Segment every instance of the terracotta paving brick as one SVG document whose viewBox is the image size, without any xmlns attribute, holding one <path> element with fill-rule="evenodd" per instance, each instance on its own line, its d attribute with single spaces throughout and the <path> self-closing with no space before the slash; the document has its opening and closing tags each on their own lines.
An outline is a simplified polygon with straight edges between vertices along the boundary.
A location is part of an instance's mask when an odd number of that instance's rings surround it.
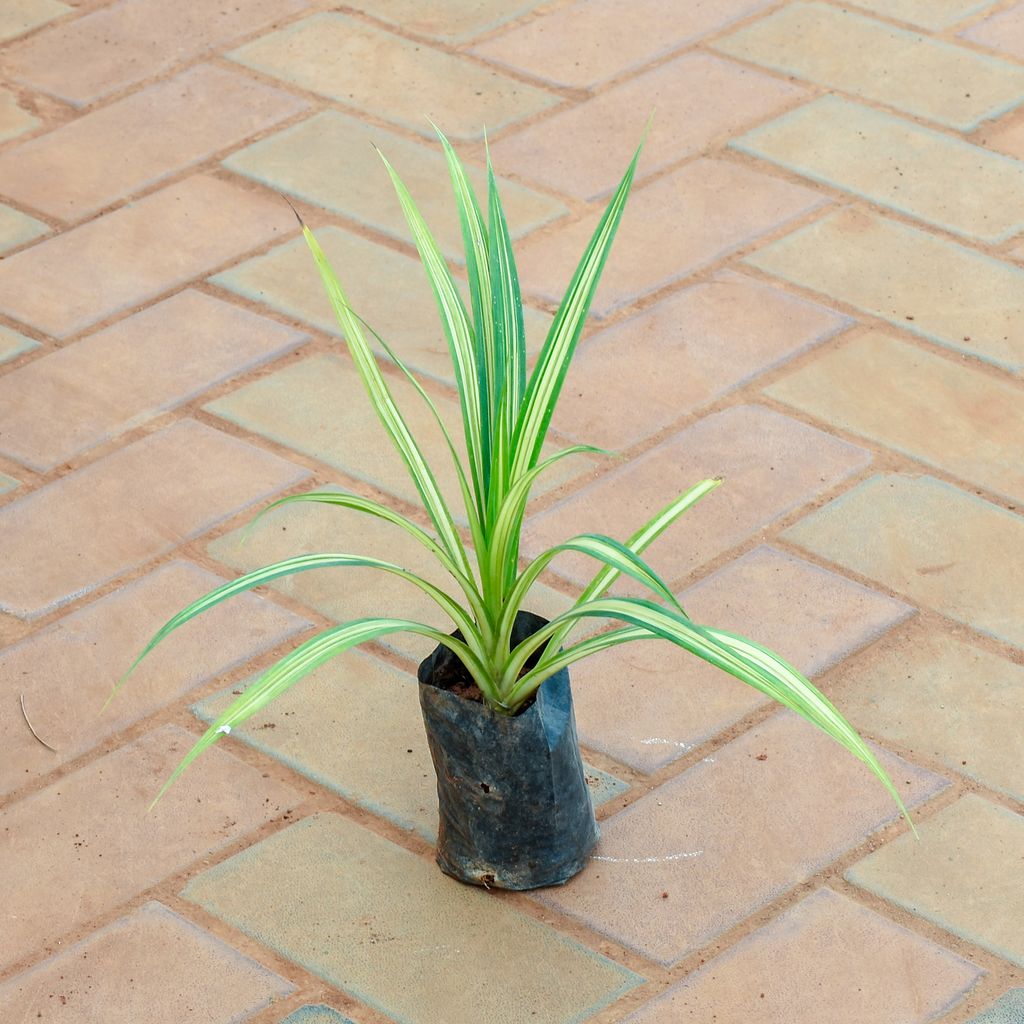
<svg viewBox="0 0 1024 1024">
<path fill-rule="evenodd" d="M 856 864 L 845 876 L 851 881 L 1018 965 L 1024 965 L 1024 937 L 1019 926 L 1024 905 L 1020 884 L 1020 864 L 1024 856 L 1024 821 L 1019 814 L 969 793 L 920 825 L 921 842 L 906 834 Z"/>
<path fill-rule="evenodd" d="M 435 299 L 419 260 L 332 226 L 315 228 L 316 237 L 355 309 L 410 368 L 447 383 L 453 380 L 452 363 Z M 297 238 L 215 276 L 211 282 L 332 334 L 341 334 L 305 240 Z M 529 307 L 524 308 L 529 352 L 538 351 L 552 318 Z M 400 304 L 393 301 L 396 292 L 402 296 Z M 367 340 L 382 352 L 371 335 Z"/>
<path fill-rule="evenodd" d="M 46 224 L 7 205 L 0 204 L 0 251 L 5 251 L 25 244 L 47 233 L 50 229 Z"/>
<path fill-rule="evenodd" d="M 963 131 L 970 131 L 982 121 L 1006 112 L 1024 101 L 1024 68 L 940 40 L 928 38 L 825 3 L 794 2 L 716 42 L 713 48 L 728 55 L 870 100 Z"/>
<path fill-rule="evenodd" d="M 871 460 L 868 452 L 762 407 L 740 406 L 710 415 L 621 468 L 616 469 L 528 521 L 522 550 L 531 557 L 576 533 L 599 532 L 624 540 L 679 494 L 706 477 L 725 476 L 726 483 L 685 514 L 684 520 L 648 547 L 645 556 L 667 581 L 678 581 L 711 558 L 761 530 L 780 517 L 864 467 Z M 561 556 L 552 568 L 576 584 L 586 583 L 593 576 L 592 561 L 572 554 Z"/>
<path fill-rule="evenodd" d="M 874 330 L 825 353 L 811 363 L 767 388 L 765 394 L 840 428 L 866 437 L 1014 500 L 1024 501 L 1024 478 L 1019 459 L 1020 438 L 1024 437 L 1024 393 L 1021 388 L 903 342 Z M 914 388 L 905 387 L 908 380 L 914 381 Z"/>
<path fill-rule="evenodd" d="M 204 406 L 207 411 L 335 467 L 348 476 L 373 485 L 414 505 L 422 502 L 407 469 L 366 396 L 357 370 L 347 358 L 331 353 L 315 355 L 258 380 Z M 457 520 L 462 521 L 462 497 L 450 453 L 428 407 L 405 380 L 396 379 L 388 383 Z M 560 462 L 538 481 L 533 497 L 539 497 L 594 467 L 589 455 Z M 464 452 L 459 404 L 445 395 L 432 396 L 459 452 Z M 352 396 L 350 404 L 340 405 L 338 395 Z M 359 438 L 358 446 L 352 444 L 352 438 Z"/>
<path fill-rule="evenodd" d="M 349 651 L 316 670 L 231 735 L 291 766 L 319 784 L 433 842 L 437 834 L 437 790 L 413 676 L 359 651 Z M 618 778 L 585 765 L 595 807 L 629 788 Z M 238 685 L 200 702 L 193 710 L 206 723 L 212 722 L 242 689 Z"/>
<path fill-rule="evenodd" d="M 641 978 L 479 890 L 444 877 L 436 866 L 334 814 L 309 817 L 195 878 L 183 892 L 183 896 L 387 1015 L 414 1024 L 465 1024 L 502 1019 L 510 1007 L 529 1007 L 538 1024 L 562 1024 L 582 1020 L 638 984 Z M 502 984 L 494 985 L 492 965 L 498 957 L 504 966 Z"/>
<path fill-rule="evenodd" d="M 73 8 L 56 0 L 6 0 L 0 14 L 0 41 L 5 41 L 21 35 L 44 24 L 49 21 L 71 12 Z"/>
<path fill-rule="evenodd" d="M 538 6 L 536 0 L 478 0 L 471 4 L 452 3 L 447 0 L 358 0 L 348 6 L 416 34 L 429 36 L 455 42 L 462 41 L 492 30 Z"/>
<path fill-rule="evenodd" d="M 1024 764 L 1019 755 L 1019 739 L 1024 729 L 1024 667 L 951 637 L 901 632 L 845 666 L 829 679 L 829 693 L 856 726 L 899 748 L 936 758 L 950 769 L 1019 800 L 1024 800 Z"/>
<path fill-rule="evenodd" d="M 0 141 L 5 141 L 13 138 L 39 125 L 39 120 L 19 105 L 15 94 L 5 89 L 0 89 Z"/>
<path fill-rule="evenodd" d="M 968 1024 L 1021 1024 L 1024 1020 L 1024 988 L 1017 988 L 1009 991 L 978 1016 L 972 1018 Z"/>
<path fill-rule="evenodd" d="M 1024 647 L 1024 625 L 1017 604 L 1005 596 L 1019 594 L 1019 581 L 1024 570 L 1024 521 L 1021 517 L 928 476 L 913 478 L 896 474 L 884 474 L 873 477 L 787 530 L 783 538 L 851 570 L 878 581 L 913 600 L 993 637 Z"/>
<path fill-rule="evenodd" d="M 576 352 L 552 425 L 573 439 L 612 449 L 624 449 L 666 428 L 676 420 L 756 376 L 834 335 L 852 321 L 831 311 L 731 271 L 721 271 L 709 280 L 689 287 L 632 318 L 587 339 Z"/>
<path fill-rule="evenodd" d="M 769 273 L 851 305 L 955 351 L 967 353 L 1012 370 L 1024 368 L 1024 303 L 1021 299 L 1024 270 L 923 231 L 859 210 L 851 208 L 836 211 L 747 257 L 744 261 Z"/>
<path fill-rule="evenodd" d="M 700 947 L 818 871 L 898 815 L 894 802 L 868 769 L 835 742 L 790 712 L 784 712 L 737 738 L 708 758 L 602 823 L 602 835 L 592 866 L 560 889 L 544 892 L 541 900 L 666 966 Z M 944 779 L 880 750 L 880 758 L 911 808 L 949 785 Z M 740 836 L 757 837 L 755 842 L 737 842 Z"/>
<path fill-rule="evenodd" d="M 295 348 L 309 336 L 195 291 L 185 290 L 72 345 L 35 360 L 0 379 L 0 451 L 42 473 L 125 430 L 138 426 L 159 412 L 182 404 L 215 384 Z"/>
<path fill-rule="evenodd" d="M 432 138 L 431 120 L 453 139 L 482 139 L 485 128 L 492 133 L 511 122 L 557 105 L 560 98 L 461 57 L 422 45 L 339 13 L 320 13 L 253 41 L 230 54 L 231 58 L 254 69 Z"/>
<path fill-rule="evenodd" d="M 670 643 L 625 644 L 571 667 L 581 743 L 647 773 L 667 765 L 766 702 L 768 698 Z M 914 613 L 910 607 L 828 571 L 768 547 L 759 547 L 685 591 L 679 599 L 693 619 L 746 635 L 772 648 L 809 676 L 815 677 Z"/>
<path fill-rule="evenodd" d="M 207 752 L 193 770 L 186 773 L 150 814 L 145 812 L 161 785 L 197 737 L 175 726 L 165 726 L 61 779 L 45 789 L 0 811 L 0 829 L 5 837 L 0 849 L 0 867 L 11 888 L 5 899 L 8 923 L 1 960 L 5 965 L 44 947 L 48 952 L 69 931 L 127 901 L 169 875 L 222 848 L 296 804 L 298 795 L 281 783 L 260 777 L 261 773 L 219 749 Z"/>
<path fill-rule="evenodd" d="M 6 259 L 0 266 L 0 311 L 57 337 L 65 337 L 113 314 L 149 300 L 295 228 L 294 218 L 286 205 L 201 174 L 167 188 Z"/>
<path fill-rule="evenodd" d="M 838 894 L 822 888 L 703 967 L 641 1011 L 627 1018 L 628 1024 L 681 1024 L 686 1021 L 727 1021 L 755 1020 L 760 1024 L 815 1024 L 827 1020 L 851 1024 L 874 1024 L 882 1020 L 924 1024 L 956 1006 L 984 973 L 966 960 Z"/>
<path fill-rule="evenodd" d="M 307 105 L 301 100 L 230 70 L 200 65 L 79 118 L 0 154 L 0 193 L 66 222 L 80 220 L 125 196 L 150 186 L 303 110 Z M 128 137 L 133 143 L 127 150 L 121 142 Z"/>
<path fill-rule="evenodd" d="M 191 0 L 186 4 L 167 4 L 159 0 L 122 0 L 47 29 L 22 42 L 10 45 L 0 59 L 0 68 L 7 76 L 81 107 L 219 47 L 252 34 L 303 9 L 303 0 L 236 0 L 228 6 L 209 0 Z"/>
<path fill-rule="evenodd" d="M 953 232 L 992 243 L 1005 241 L 1024 227 L 1024 216 L 1017 212 L 1024 203 L 1024 164 L 939 132 L 829 94 L 752 131 L 731 143 L 732 147 L 779 164 L 803 176 L 842 189 Z M 971 189 L 960 187 L 969 179 Z"/>
<path fill-rule="evenodd" d="M 39 347 L 39 343 L 3 325 L 0 325 L 0 364 Z"/>
<path fill-rule="evenodd" d="M 972 26 L 960 34 L 966 39 L 1017 58 L 1024 58 L 1024 3 L 1018 3 Z"/>
<path fill-rule="evenodd" d="M 578 0 L 526 23 L 476 47 L 474 53 L 561 85 L 584 88 L 604 82 L 621 72 L 634 69 L 693 42 L 767 6 L 769 0 L 718 0 L 697 4 L 682 4 L 666 0 L 634 0 L 626 18 L 620 5 L 613 0 Z"/>
<path fill-rule="evenodd" d="M 826 202 L 825 197 L 806 189 L 725 161 L 699 159 L 633 193 L 595 297 L 593 311 L 601 317 L 687 275 Z M 518 254 L 523 290 L 551 302 L 558 302 L 603 213 L 599 208 L 582 220 L 525 241 Z"/>
<path fill-rule="evenodd" d="M 0 608 L 23 618 L 33 618 L 87 593 L 125 571 L 167 551 L 248 506 L 294 484 L 309 474 L 299 467 L 194 421 L 185 420 L 174 424 L 10 504 L 0 510 L 0 526 L 8 548 L 0 567 Z"/>
<path fill-rule="evenodd" d="M 238 571 L 248 571 L 301 553 L 342 552 L 376 557 L 395 562 L 456 596 L 462 593 L 432 555 L 399 528 L 375 518 L 324 504 L 305 503 L 286 506 L 269 512 L 247 537 L 244 526 L 209 543 L 208 550 L 213 557 Z M 393 615 L 441 628 L 449 626 L 447 616 L 428 598 L 401 578 L 368 569 L 308 571 L 274 581 L 270 586 L 337 622 L 379 614 L 384 607 Z M 381 637 L 377 642 L 417 663 L 429 654 L 434 645 L 428 638 L 402 633 Z M 569 607 L 570 598 L 540 583 L 530 592 L 529 609 L 550 619 Z M 326 485 L 315 490 L 345 490 Z"/>
<path fill-rule="evenodd" d="M 612 191 L 633 154 L 649 111 L 657 112 L 640 166 L 641 175 L 649 174 L 687 156 L 700 152 L 721 137 L 767 117 L 807 95 L 801 88 L 700 52 L 683 56 L 499 141 L 491 150 L 497 166 L 581 199 L 594 199 Z"/>
<path fill-rule="evenodd" d="M 446 162 L 439 145 L 426 146 L 333 110 L 328 110 L 233 154 L 224 163 L 226 168 L 325 208 L 410 244 L 412 237 L 385 167 L 374 148 L 382 152 L 402 178 L 445 255 L 463 262 L 463 240 Z M 516 238 L 563 214 L 567 208 L 560 202 L 499 178 L 498 185 L 512 236 Z M 483 208 L 486 212 L 487 180 L 483 170 L 470 166 L 466 170 Z"/>
<path fill-rule="evenodd" d="M 989 126 L 983 126 L 973 137 L 976 142 L 1006 154 L 1019 160 L 1024 159 L 1024 120 L 1012 115 L 1008 118 L 995 122 Z"/>
<path fill-rule="evenodd" d="M 928 29 L 939 30 L 949 27 L 970 16 L 978 14 L 986 9 L 995 5 L 996 0 L 856 0 L 855 6 L 862 9 Z"/>
<path fill-rule="evenodd" d="M 62 619 L 20 643 L 0 651 L 0 690 L 8 703 L 16 705 L 22 696 L 33 727 L 58 753 L 46 749 L 31 736 L 19 714 L 0 718 L 0 747 L 6 754 L 0 765 L 0 793 L 7 793 L 49 772 L 168 703 L 309 627 L 309 622 L 265 600 L 247 595 L 207 612 L 163 642 L 136 670 L 107 709 L 100 711 L 111 690 L 156 630 L 186 605 L 222 583 L 223 579 L 185 562 L 175 561 Z"/>
<path fill-rule="evenodd" d="M 0 1011 L 6 1020 L 62 1021 L 74 1018 L 77 1024 L 129 1024 L 143 1020 L 150 1024 L 174 1024 L 186 1020 L 225 1024 L 242 1021 L 295 990 L 293 985 L 158 903 L 152 901 L 67 949 L 0 986 Z"/>
</svg>

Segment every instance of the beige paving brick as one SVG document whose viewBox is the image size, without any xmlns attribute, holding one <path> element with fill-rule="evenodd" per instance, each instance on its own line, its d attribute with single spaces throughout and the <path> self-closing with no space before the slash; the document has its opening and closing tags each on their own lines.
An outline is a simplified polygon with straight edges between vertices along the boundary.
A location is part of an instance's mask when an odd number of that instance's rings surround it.
<svg viewBox="0 0 1024 1024">
<path fill-rule="evenodd" d="M 677 160 L 699 152 L 726 135 L 769 116 L 807 94 L 799 87 L 700 52 L 683 56 L 501 140 L 491 150 L 497 166 L 562 192 L 589 200 L 611 192 L 631 158 L 649 111 L 657 111 L 640 165 L 640 174 L 650 174 Z"/>
<path fill-rule="evenodd" d="M 0 324 L 0 364 L 39 347 L 39 343 Z"/>
<path fill-rule="evenodd" d="M 310 623 L 270 602 L 247 595 L 204 614 L 163 642 L 136 670 L 107 709 L 100 711 L 110 692 L 157 629 L 188 604 L 222 583 L 223 579 L 178 560 L 68 616 L 27 639 L 0 652 L 0 689 L 6 702 L 15 707 L 22 696 L 33 727 L 57 752 L 44 748 L 27 731 L 19 714 L 0 718 L 0 744 L 6 755 L 0 765 L 0 793 L 9 792 L 56 768 L 185 693 L 217 677 L 308 627 Z"/>
<path fill-rule="evenodd" d="M 815 1024 L 827 1020 L 849 1024 L 871 1024 L 883 1020 L 922 1024 L 955 1007 L 984 973 L 966 960 L 830 890 L 822 888 L 702 968 L 627 1020 L 631 1024 L 682 1024 L 687 1021 L 730 1021 L 755 1020 L 760 1024 Z"/>
<path fill-rule="evenodd" d="M 276 189 L 280 189 L 408 243 L 413 239 L 386 170 L 374 147 L 380 150 L 400 174 L 445 255 L 463 263 L 462 235 L 446 161 L 438 145 L 426 146 L 334 110 L 328 110 L 231 155 L 223 164 L 230 169 Z M 566 209 L 562 203 L 499 177 L 498 186 L 512 236 L 516 238 L 563 214 Z M 487 181 L 485 171 L 469 165 L 466 170 L 486 215 Z"/>
<path fill-rule="evenodd" d="M 640 982 L 635 974 L 592 952 L 480 890 L 448 879 L 432 864 L 338 816 L 323 814 L 306 819 L 192 880 L 182 895 L 339 987 L 397 1019 L 414 1024 L 471 1024 L 508 1018 L 509 1007 L 528 1007 L 538 1024 L 564 1024 L 583 1019 Z M 494 984 L 493 965 L 498 957 L 504 966 L 501 985 Z"/>
<path fill-rule="evenodd" d="M 1010 369 L 1024 368 L 1024 304 L 1022 300 L 1023 270 L 936 236 L 853 208 L 836 211 L 747 257 L 745 263 L 848 304 L 939 344 Z"/>
<path fill-rule="evenodd" d="M 529 520 L 524 535 L 524 552 L 531 557 L 568 537 L 583 532 L 599 532 L 624 540 L 676 496 L 706 477 L 724 476 L 727 482 L 686 514 L 684 520 L 652 544 L 644 555 L 667 581 L 680 581 L 693 570 L 864 467 L 871 460 L 868 452 L 761 407 L 741 406 L 710 415 L 620 469 L 614 471 Z M 555 571 L 579 585 L 593 577 L 593 561 L 567 554 L 554 563 Z"/>
<path fill-rule="evenodd" d="M 199 175 L 173 185 L 7 259 L 0 266 L 0 311 L 60 338 L 83 329 L 105 317 L 151 299 L 295 228 L 295 219 L 285 205 L 207 176 Z"/>
<path fill-rule="evenodd" d="M 562 85 L 584 88 L 608 80 L 623 71 L 632 70 L 714 32 L 766 6 L 769 0 L 717 0 L 696 4 L 683 4 L 665 0 L 634 0 L 626 17 L 622 6 L 613 0 L 578 0 L 477 46 L 474 53 Z"/>
<path fill-rule="evenodd" d="M 194 421 L 183 420 L 115 452 L 2 508 L 0 518 L 7 553 L 0 565 L 0 608 L 23 618 L 32 618 L 81 596 L 128 569 L 160 555 L 238 511 L 303 479 L 306 470 Z"/>
<path fill-rule="evenodd" d="M 410 368 L 442 381 L 453 383 L 452 361 L 431 289 L 419 260 L 335 227 L 315 228 L 316 237 L 343 285 L 352 306 Z M 332 334 L 341 336 L 339 327 L 305 241 L 299 237 L 213 277 L 213 283 Z M 538 351 L 552 318 L 528 306 L 524 308 L 528 352 Z M 371 334 L 367 340 L 383 353 Z M 402 302 L 395 302 L 395 294 L 401 294 Z"/>
<path fill-rule="evenodd" d="M 1019 209 L 1024 205 L 1024 163 L 998 155 L 954 137 L 829 94 L 752 131 L 731 144 L 737 149 L 775 162 L 806 177 L 842 189 L 953 232 L 992 243 L 1002 242 L 1019 232 L 1024 225 Z"/>
<path fill-rule="evenodd" d="M 971 26 L 960 34 L 966 39 L 1017 58 L 1024 58 L 1024 4 L 1019 3 Z"/>
<path fill-rule="evenodd" d="M 1024 435 L 1024 391 L 1015 386 L 900 341 L 882 332 L 871 331 L 823 354 L 808 365 L 765 389 L 767 395 L 845 430 L 857 433 L 996 493 L 1024 501 L 1024 479 L 1019 460 L 1020 440 Z"/>
<path fill-rule="evenodd" d="M 936 758 L 949 768 L 1019 800 L 1024 799 L 1024 763 L 1019 755 L 1020 736 L 1024 733 L 1024 667 L 948 635 L 930 635 L 913 630 L 900 632 L 842 668 L 829 679 L 829 692 L 854 723 L 885 742 L 921 755 Z"/>
<path fill-rule="evenodd" d="M 24 244 L 38 238 L 50 230 L 46 224 L 7 205 L 0 204 L 0 251 L 5 251 Z"/>
<path fill-rule="evenodd" d="M 233 71 L 202 65 L 69 122 L 49 133 L 0 153 L 0 192 L 47 214 L 68 221 L 80 220 L 123 197 L 152 185 L 305 109 L 304 101 Z M 123 146 L 124 139 L 132 139 L 131 147 Z"/>
<path fill-rule="evenodd" d="M 1024 821 L 1019 814 L 969 793 L 922 824 L 920 843 L 905 835 L 865 858 L 847 872 L 847 879 L 1019 965 L 1024 965 L 1024 939 L 1020 927 L 1024 901 L 1020 883 L 1020 864 L 1024 854 Z"/>
<path fill-rule="evenodd" d="M 1024 68 L 961 47 L 901 29 L 830 4 L 795 2 L 713 43 L 714 48 L 725 54 L 870 100 L 965 132 L 1019 104 L 1024 98 Z"/>
<path fill-rule="evenodd" d="M 856 0 L 854 6 L 890 18 L 902 21 L 931 30 L 940 30 L 953 25 L 967 17 L 978 14 L 995 4 L 995 0 Z"/>
<path fill-rule="evenodd" d="M 827 201 L 823 196 L 809 190 L 725 161 L 699 159 L 635 192 L 628 203 L 592 308 L 601 317 L 693 272 Z M 603 212 L 600 208 L 579 221 L 524 241 L 518 255 L 523 290 L 551 302 L 559 302 Z"/>
<path fill-rule="evenodd" d="M 358 372 L 349 360 L 332 352 L 314 356 L 264 377 L 204 406 L 206 410 L 341 470 L 348 476 L 368 483 L 413 504 L 423 503 L 406 467 L 365 394 Z M 395 379 L 388 384 L 441 489 L 458 520 L 463 519 L 461 492 L 449 450 L 430 410 L 405 380 Z M 533 497 L 540 496 L 593 468 L 593 461 L 586 455 L 561 461 L 538 481 Z M 434 401 L 459 453 L 465 452 L 458 401 L 443 395 L 434 395 Z M 343 406 L 339 396 L 349 397 Z"/>
<path fill-rule="evenodd" d="M 303 9 L 302 0 L 238 0 L 227 6 L 212 0 L 192 0 L 185 4 L 168 4 L 160 0 L 123 0 L 47 29 L 7 48 L 0 58 L 0 69 L 8 76 L 81 107 L 198 56 L 256 32 Z"/>
<path fill-rule="evenodd" d="M 731 271 L 721 271 L 709 280 L 686 288 L 636 316 L 587 339 L 576 352 L 552 425 L 572 438 L 612 449 L 626 448 L 666 428 L 676 420 L 770 368 L 834 335 L 850 322 L 847 318 Z"/>
<path fill-rule="evenodd" d="M 67 13 L 74 9 L 56 0 L 6 0 L 0 13 L 0 40 L 4 41 L 23 34 Z"/>
<path fill-rule="evenodd" d="M 229 54 L 234 59 L 257 70 L 432 138 L 431 120 L 452 138 L 481 139 L 485 128 L 493 133 L 511 122 L 557 105 L 557 96 L 485 68 L 460 56 L 419 44 L 339 13 L 320 13 L 256 40 Z"/>
<path fill-rule="evenodd" d="M 293 985 L 158 903 L 151 902 L 0 986 L 0 1011 L 7 1020 L 75 1021 L 79 1024 L 127 1024 L 144 1020 L 149 1024 L 178 1024 L 182 1019 L 220 1024 L 243 1020 L 295 990 Z"/>
<path fill-rule="evenodd" d="M 713 755 L 602 823 L 602 834 L 593 865 L 562 888 L 544 893 L 543 901 L 651 958 L 668 965 L 705 944 L 833 861 L 899 814 L 891 797 L 865 766 L 828 737 L 790 712 L 783 712 L 725 746 Z M 946 787 L 946 780 L 881 751 L 881 760 L 911 807 Z"/>
<path fill-rule="evenodd" d="M 475 0 L 473 4 L 453 3 L 448 0 L 359 0 L 349 6 L 411 32 L 451 41 L 463 41 L 491 30 L 525 13 L 536 6 L 536 0 Z"/>
<path fill-rule="evenodd" d="M 5 141 L 13 138 L 39 125 L 39 120 L 19 105 L 15 94 L 5 89 L 0 89 L 0 141 Z"/>
<path fill-rule="evenodd" d="M 299 346 L 308 336 L 198 292 L 186 290 L 83 340 L 45 356 L 0 378 L 0 451 L 43 473 L 61 462 L 194 397 L 215 384 Z"/>
<path fill-rule="evenodd" d="M 580 742 L 640 770 L 652 772 L 675 760 L 768 701 L 766 697 L 669 643 L 636 643 L 618 647 L 572 667 Z M 694 620 L 749 636 L 779 653 L 806 674 L 817 676 L 913 613 L 910 607 L 828 571 L 768 547 L 759 547 L 681 594 L 681 603 Z"/>
<path fill-rule="evenodd" d="M 1018 599 L 1024 564 L 1024 521 L 1020 516 L 928 476 L 914 477 L 881 473 L 789 528 L 783 538 L 853 571 L 880 582 L 915 601 L 978 630 L 1019 646 L 1024 646 L 1024 624 Z"/>
<path fill-rule="evenodd" d="M 0 867 L 11 888 L 5 899 L 7 921 L 2 960 L 5 965 L 43 948 L 49 953 L 67 932 L 118 906 L 169 875 L 226 846 L 297 803 L 297 794 L 285 785 L 269 779 L 222 750 L 209 751 L 192 771 L 186 773 L 150 814 L 145 812 L 161 785 L 197 737 L 175 726 L 165 726 L 98 760 L 0 812 L 0 829 L 5 837 L 0 849 Z"/>
</svg>

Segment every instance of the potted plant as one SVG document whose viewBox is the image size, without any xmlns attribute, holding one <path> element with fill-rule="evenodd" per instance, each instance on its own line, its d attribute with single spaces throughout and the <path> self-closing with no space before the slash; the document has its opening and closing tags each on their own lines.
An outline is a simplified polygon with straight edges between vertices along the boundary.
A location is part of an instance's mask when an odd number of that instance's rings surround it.
<svg viewBox="0 0 1024 1024">
<path fill-rule="evenodd" d="M 576 536 L 520 566 L 520 533 L 532 484 L 557 460 L 597 448 L 579 444 L 542 459 L 548 427 L 630 190 L 640 152 L 638 148 L 579 263 L 532 372 L 527 374 L 522 305 L 511 241 L 489 158 L 486 221 L 457 154 L 439 131 L 452 180 L 464 239 L 470 302 L 468 310 L 433 237 L 401 180 L 383 156 L 435 294 L 452 356 L 466 446 L 459 451 L 427 394 L 381 338 L 376 340 L 430 408 L 444 434 L 460 486 L 471 545 L 465 541 L 416 439 L 412 436 L 366 339 L 371 328 L 354 312 L 310 229 L 299 220 L 368 396 L 419 492 L 432 532 L 379 502 L 354 494 L 327 492 L 287 496 L 268 507 L 308 501 L 333 504 L 387 520 L 430 550 L 447 572 L 459 598 L 389 561 L 348 553 L 304 554 L 240 576 L 180 611 L 155 634 L 128 672 L 165 636 L 219 602 L 288 574 L 330 567 L 371 567 L 403 578 L 440 605 L 456 629 L 450 634 L 423 624 L 385 616 L 344 622 L 303 643 L 268 670 L 215 720 L 166 781 L 158 798 L 199 754 L 324 662 L 352 646 L 401 630 L 430 637 L 438 647 L 418 668 L 421 705 L 438 780 L 440 811 L 438 862 L 444 871 L 467 882 L 518 890 L 563 882 L 583 867 L 598 835 L 578 749 L 567 668 L 573 662 L 621 643 L 658 638 L 673 642 L 801 714 L 870 766 L 907 816 L 901 798 L 876 757 L 828 700 L 794 668 L 754 641 L 691 620 L 661 578 L 641 557 L 645 548 L 721 481 L 707 478 L 673 501 L 624 542 L 594 533 Z M 595 576 L 569 610 L 549 622 L 525 611 L 533 583 L 555 557 L 568 550 L 583 553 L 600 564 Z M 589 616 L 615 620 L 620 627 L 569 643 L 573 627 Z M 653 599 L 610 596 L 606 592 L 622 573 L 646 586 Z"/>
</svg>

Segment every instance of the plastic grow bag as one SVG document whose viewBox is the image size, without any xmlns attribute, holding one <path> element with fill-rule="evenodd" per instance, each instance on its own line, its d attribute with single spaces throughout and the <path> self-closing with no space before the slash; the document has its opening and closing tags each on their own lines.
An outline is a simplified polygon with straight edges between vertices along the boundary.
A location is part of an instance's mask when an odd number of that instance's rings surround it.
<svg viewBox="0 0 1024 1024">
<path fill-rule="evenodd" d="M 457 658 L 441 645 L 419 667 L 419 694 L 429 745 L 437 777 L 439 812 L 437 861 L 443 872 L 471 884 L 518 890 L 561 884 L 583 869 L 599 834 L 579 750 L 567 669 L 544 681 L 530 706 L 514 717 L 498 714 L 477 701 L 468 700 L 431 683 L 450 672 Z M 545 623 L 545 619 L 521 611 L 513 636 L 513 645 Z"/>
</svg>

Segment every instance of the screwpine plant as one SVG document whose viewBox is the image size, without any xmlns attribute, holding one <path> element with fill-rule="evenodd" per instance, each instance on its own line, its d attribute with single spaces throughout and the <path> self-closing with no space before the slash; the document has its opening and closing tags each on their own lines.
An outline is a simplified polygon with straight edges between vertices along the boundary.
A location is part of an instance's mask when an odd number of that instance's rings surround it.
<svg viewBox="0 0 1024 1024">
<path fill-rule="evenodd" d="M 361 643 L 404 630 L 427 637 L 454 652 L 494 713 L 515 715 L 544 681 L 575 661 L 627 642 L 661 638 L 678 645 L 802 715 L 871 767 L 910 822 L 900 795 L 873 753 L 824 695 L 787 662 L 752 640 L 691 620 L 660 576 L 641 557 L 643 550 L 722 481 L 706 478 L 672 501 L 624 542 L 599 534 L 582 534 L 555 546 L 520 568 L 520 534 L 532 485 L 554 463 L 578 453 L 602 450 L 579 444 L 541 458 L 548 427 L 630 191 L 642 142 L 608 205 L 571 280 L 531 374 L 527 372 L 522 301 L 509 232 L 489 157 L 486 221 L 459 157 L 440 131 L 463 233 L 470 302 L 468 309 L 432 235 L 404 184 L 382 154 L 435 295 L 453 363 L 466 446 L 458 451 L 433 402 L 393 351 L 351 308 L 344 291 L 310 229 L 299 220 L 353 360 L 373 406 L 416 486 L 433 533 L 379 502 L 352 493 L 318 492 L 280 498 L 263 511 L 297 502 L 327 503 L 389 521 L 431 552 L 446 571 L 459 598 L 389 561 L 347 553 L 304 554 L 240 576 L 184 608 L 156 633 L 117 686 L 160 641 L 200 613 L 236 595 L 288 575 L 316 569 L 363 567 L 398 576 L 423 592 L 448 615 L 459 637 L 418 622 L 388 617 L 363 618 L 338 625 L 305 642 L 269 669 L 215 720 L 166 781 L 157 800 L 198 755 L 327 660 Z M 410 431 L 371 350 L 367 335 L 372 334 L 433 413 L 454 462 L 476 559 L 472 558 L 421 448 Z M 512 627 L 537 578 L 559 554 L 571 551 L 592 557 L 600 567 L 569 610 L 512 647 Z M 620 627 L 566 645 L 575 625 L 589 617 L 615 620 Z M 646 586 L 653 599 L 606 596 L 622 573 Z"/>
</svg>

